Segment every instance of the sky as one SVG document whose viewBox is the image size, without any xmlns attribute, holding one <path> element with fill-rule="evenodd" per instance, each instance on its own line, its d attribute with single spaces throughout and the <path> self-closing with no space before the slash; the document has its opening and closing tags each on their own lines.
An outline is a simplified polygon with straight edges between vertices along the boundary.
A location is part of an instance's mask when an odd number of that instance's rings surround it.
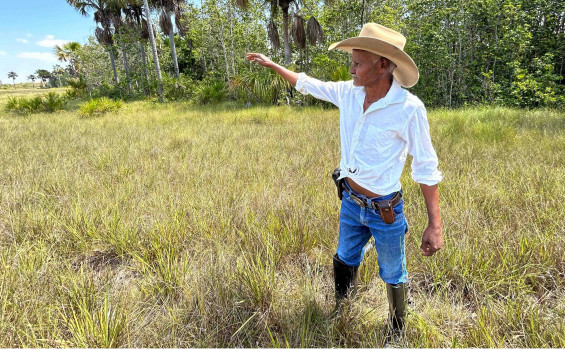
<svg viewBox="0 0 565 349">
<path fill-rule="evenodd" d="M 85 17 L 81 15 L 64 0 L 0 0 L 0 80 L 4 84 L 13 82 L 8 77 L 8 72 L 13 71 L 17 73 L 16 83 L 28 81 L 27 76 L 34 74 L 37 69 L 45 69 L 51 71 L 54 65 L 58 64 L 65 66 L 64 62 L 59 62 L 53 52 L 55 45 L 60 45 L 70 41 L 75 41 L 83 44 L 87 42 L 89 36 L 94 35 L 95 25 L 92 15 Z"/>
</svg>

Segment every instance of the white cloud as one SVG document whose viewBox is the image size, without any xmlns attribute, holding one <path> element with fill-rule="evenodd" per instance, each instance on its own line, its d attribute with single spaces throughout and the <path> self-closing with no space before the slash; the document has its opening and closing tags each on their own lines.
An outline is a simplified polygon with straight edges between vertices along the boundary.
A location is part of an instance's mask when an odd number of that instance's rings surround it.
<svg viewBox="0 0 565 349">
<path fill-rule="evenodd" d="M 18 58 L 39 60 L 47 62 L 56 62 L 57 60 L 56 56 L 54 54 L 47 52 L 23 52 L 17 55 Z"/>
<path fill-rule="evenodd" d="M 0 56 L 5 56 L 8 54 L 4 51 L 0 51 Z"/>
<path fill-rule="evenodd" d="M 56 38 L 52 35 L 46 35 L 45 39 L 36 43 L 40 46 L 52 48 L 56 46 L 57 45 L 61 46 L 70 41 L 67 40 L 55 39 Z"/>
<path fill-rule="evenodd" d="M 26 39 L 21 38 L 17 38 L 16 41 L 19 42 L 23 42 L 21 43 L 27 44 L 29 41 Z"/>
</svg>

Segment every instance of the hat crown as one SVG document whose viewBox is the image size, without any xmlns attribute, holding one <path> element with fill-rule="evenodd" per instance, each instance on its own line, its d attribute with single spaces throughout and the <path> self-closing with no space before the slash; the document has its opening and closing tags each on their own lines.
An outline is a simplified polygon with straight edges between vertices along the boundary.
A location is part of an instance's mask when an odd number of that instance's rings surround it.
<svg viewBox="0 0 565 349">
<path fill-rule="evenodd" d="M 363 26 L 360 33 L 358 37 L 368 37 L 376 39 L 385 41 L 393 45 L 402 50 L 403 50 L 406 42 L 406 38 L 400 33 L 388 28 L 378 24 L 374 23 L 368 23 Z"/>
</svg>

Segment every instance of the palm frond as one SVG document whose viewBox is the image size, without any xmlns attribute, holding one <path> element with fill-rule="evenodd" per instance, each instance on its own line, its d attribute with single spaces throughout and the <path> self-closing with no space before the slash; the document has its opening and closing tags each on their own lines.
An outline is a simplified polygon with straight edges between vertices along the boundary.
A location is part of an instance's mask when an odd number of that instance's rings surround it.
<svg viewBox="0 0 565 349">
<path fill-rule="evenodd" d="M 163 11 L 160 16 L 159 20 L 159 24 L 162 31 L 167 34 L 171 31 L 173 26 L 167 11 Z"/>
<path fill-rule="evenodd" d="M 106 46 L 112 46 L 113 44 L 113 39 L 111 31 L 107 29 L 103 29 L 99 27 L 97 27 L 95 31 L 95 36 L 99 43 Z"/>
<path fill-rule="evenodd" d="M 176 6 L 175 9 L 175 23 L 179 31 L 180 36 L 182 37 L 186 36 L 187 32 L 187 29 L 185 25 L 182 20 L 182 18 L 183 12 L 181 6 Z"/>
<path fill-rule="evenodd" d="M 306 27 L 307 36 L 308 40 L 311 45 L 315 45 L 317 41 L 318 42 L 322 43 L 323 41 L 324 36 L 322 27 L 315 17 L 311 16 L 309 20 L 307 22 L 307 29 Z"/>
<path fill-rule="evenodd" d="M 273 20 L 271 18 L 270 22 L 267 27 L 268 36 L 274 48 L 278 50 L 281 46 L 280 41 L 280 39 L 277 28 Z"/>
<path fill-rule="evenodd" d="M 174 0 L 156 0 L 155 3 L 157 8 L 166 10 L 168 12 L 173 12 L 176 6 L 176 1 Z"/>
<path fill-rule="evenodd" d="M 144 19 L 142 19 L 141 34 L 141 38 L 148 40 L 150 36 L 149 34 L 148 25 L 147 21 Z"/>
<path fill-rule="evenodd" d="M 303 17 L 298 14 L 293 15 L 292 30 L 292 35 L 295 43 L 299 48 L 304 49 L 306 45 L 306 40 L 304 26 L 304 21 Z"/>
</svg>

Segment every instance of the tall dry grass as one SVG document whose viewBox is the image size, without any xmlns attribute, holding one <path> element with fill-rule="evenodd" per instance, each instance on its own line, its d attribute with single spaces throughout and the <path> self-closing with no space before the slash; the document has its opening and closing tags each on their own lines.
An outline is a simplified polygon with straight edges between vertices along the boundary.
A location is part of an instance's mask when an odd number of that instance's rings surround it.
<svg viewBox="0 0 565 349">
<path fill-rule="evenodd" d="M 72 111 L 23 117 L 0 115 L 0 340 L 0 347 L 34 346 L 245 347 L 366 347 L 383 345 L 387 308 L 384 284 L 379 280 L 375 252 L 368 252 L 360 269 L 360 291 L 343 315 L 333 320 L 328 316 L 334 304 L 331 260 L 337 241 L 339 203 L 329 174 L 339 162 L 338 115 L 336 110 L 282 107 L 240 109 L 230 104 L 214 107 L 192 107 L 182 103 L 162 105 L 136 101 L 100 118 L 82 119 Z M 433 259 L 419 256 L 419 240 L 426 223 L 425 207 L 416 184 L 410 180 L 408 165 L 402 179 L 410 228 L 406 249 L 415 305 L 408 318 L 407 346 L 565 347 L 565 264 L 564 260 L 565 182 L 565 113 L 486 108 L 455 111 L 439 110 L 429 113 L 432 134 L 445 178 L 440 187 L 446 245 Z"/>
</svg>

